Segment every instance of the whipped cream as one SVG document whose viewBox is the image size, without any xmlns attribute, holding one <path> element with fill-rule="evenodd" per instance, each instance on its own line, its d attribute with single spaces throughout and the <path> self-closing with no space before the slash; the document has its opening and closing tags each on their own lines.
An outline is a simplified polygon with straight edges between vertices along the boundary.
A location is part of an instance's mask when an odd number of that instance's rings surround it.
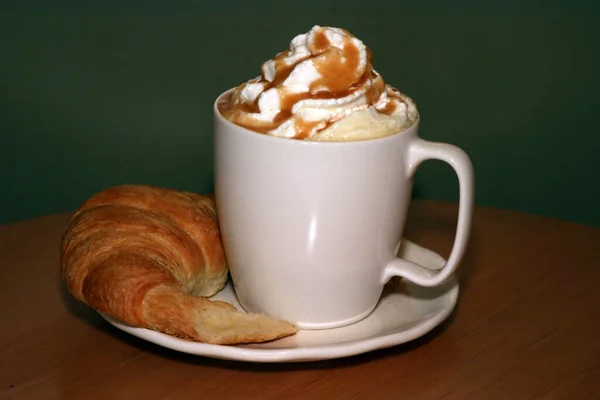
<svg viewBox="0 0 600 400">
<path fill-rule="evenodd" d="M 242 84 L 233 91 L 226 104 L 222 105 L 221 114 L 236 124 L 258 132 L 281 137 L 310 140 L 331 141 L 363 140 L 397 133 L 410 127 L 418 118 L 417 107 L 411 99 L 385 83 L 380 75 L 373 69 L 371 52 L 364 43 L 344 29 L 315 26 L 308 32 L 297 36 L 291 41 L 290 49 L 263 63 L 261 67 L 261 76 Z"/>
</svg>

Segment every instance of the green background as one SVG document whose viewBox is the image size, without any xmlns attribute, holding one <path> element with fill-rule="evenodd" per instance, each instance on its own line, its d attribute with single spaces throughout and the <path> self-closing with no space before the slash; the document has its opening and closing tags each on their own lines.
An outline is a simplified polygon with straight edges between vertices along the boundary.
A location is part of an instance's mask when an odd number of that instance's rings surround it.
<svg viewBox="0 0 600 400">
<path fill-rule="evenodd" d="M 477 204 L 524 211 L 600 226 L 599 196 L 600 58 L 600 17 L 598 1 L 555 1 L 449 2 L 444 0 L 411 2 L 305 0 L 301 2 L 232 0 L 205 5 L 203 1 L 52 1 L 18 1 L 0 3 L 0 223 L 74 209 L 91 194 L 108 186 L 124 183 L 144 183 L 202 192 L 212 191 L 212 102 L 219 93 L 259 74 L 259 64 L 287 47 L 291 39 L 316 24 L 344 27 L 362 39 L 373 50 L 375 67 L 390 83 L 416 100 L 422 115 L 421 137 L 455 144 L 470 153 L 476 172 L 476 200 Z M 439 162 L 428 162 L 417 172 L 415 196 L 451 201 L 457 199 L 457 182 L 450 168 Z"/>
</svg>

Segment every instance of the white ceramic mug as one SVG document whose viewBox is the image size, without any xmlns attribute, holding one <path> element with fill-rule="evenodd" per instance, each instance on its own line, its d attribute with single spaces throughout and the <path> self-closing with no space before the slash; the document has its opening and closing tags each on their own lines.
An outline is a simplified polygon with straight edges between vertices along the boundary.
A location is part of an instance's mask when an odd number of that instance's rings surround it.
<svg viewBox="0 0 600 400">
<path fill-rule="evenodd" d="M 347 142 L 315 142 L 274 137 L 254 132 L 234 124 L 222 117 L 217 107 L 218 98 L 214 110 L 215 160 L 215 192 L 219 219 L 225 251 L 236 293 L 242 306 L 249 312 L 258 312 L 292 322 L 302 329 L 325 329 L 351 324 L 369 315 L 376 305 L 386 282 L 393 276 L 400 276 L 422 286 L 434 286 L 442 283 L 455 271 L 467 247 L 472 215 L 474 178 L 470 160 L 463 150 L 451 145 L 429 142 L 418 137 L 419 123 L 400 133 L 377 139 Z M 396 257 L 411 198 L 414 174 L 419 164 L 426 159 L 438 159 L 448 163 L 455 169 L 460 185 L 460 202 L 456 237 L 450 257 L 442 270 L 434 271 Z"/>
</svg>

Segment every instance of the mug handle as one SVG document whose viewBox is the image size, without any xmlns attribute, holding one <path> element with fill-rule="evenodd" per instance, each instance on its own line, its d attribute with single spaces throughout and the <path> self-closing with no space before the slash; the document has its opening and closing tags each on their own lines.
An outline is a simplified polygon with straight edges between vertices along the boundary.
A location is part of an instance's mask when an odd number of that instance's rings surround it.
<svg viewBox="0 0 600 400">
<path fill-rule="evenodd" d="M 438 271 L 431 270 L 413 262 L 404 259 L 396 258 L 389 262 L 384 269 L 381 283 L 385 283 L 394 276 L 400 276 L 421 286 L 431 287 L 442 283 L 453 274 L 464 255 L 468 244 L 472 220 L 474 197 L 474 180 L 472 163 L 467 154 L 461 149 L 450 144 L 430 142 L 417 137 L 409 146 L 407 154 L 407 176 L 412 179 L 418 167 L 424 160 L 435 159 L 448 163 L 456 172 L 459 182 L 459 204 L 458 219 L 455 239 L 451 253 L 443 268 Z"/>
</svg>

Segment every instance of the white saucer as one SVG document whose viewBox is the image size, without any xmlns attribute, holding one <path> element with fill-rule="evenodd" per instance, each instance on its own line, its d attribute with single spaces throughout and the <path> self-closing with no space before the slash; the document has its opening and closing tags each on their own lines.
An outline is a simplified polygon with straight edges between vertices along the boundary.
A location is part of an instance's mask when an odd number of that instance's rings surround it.
<svg viewBox="0 0 600 400">
<path fill-rule="evenodd" d="M 145 340 L 173 350 L 196 355 L 214 358 L 254 362 L 297 362 L 341 358 L 393 346 L 413 340 L 429 332 L 449 316 L 456 304 L 459 290 L 457 280 L 453 277 L 440 287 L 430 288 L 419 287 L 408 282 L 394 279 L 386 287 L 377 307 L 368 317 L 352 325 L 328 330 L 301 330 L 296 335 L 271 342 L 259 344 L 226 346 L 200 343 L 180 339 L 154 331 L 130 326 L 120 322 L 106 315 L 101 314 L 107 321 L 119 329 Z M 405 239 L 398 254 L 403 258 L 417 262 L 432 269 L 438 269 L 444 266 L 445 260 L 437 254 Z M 242 309 L 229 282 L 213 299 L 226 301 Z"/>
</svg>

